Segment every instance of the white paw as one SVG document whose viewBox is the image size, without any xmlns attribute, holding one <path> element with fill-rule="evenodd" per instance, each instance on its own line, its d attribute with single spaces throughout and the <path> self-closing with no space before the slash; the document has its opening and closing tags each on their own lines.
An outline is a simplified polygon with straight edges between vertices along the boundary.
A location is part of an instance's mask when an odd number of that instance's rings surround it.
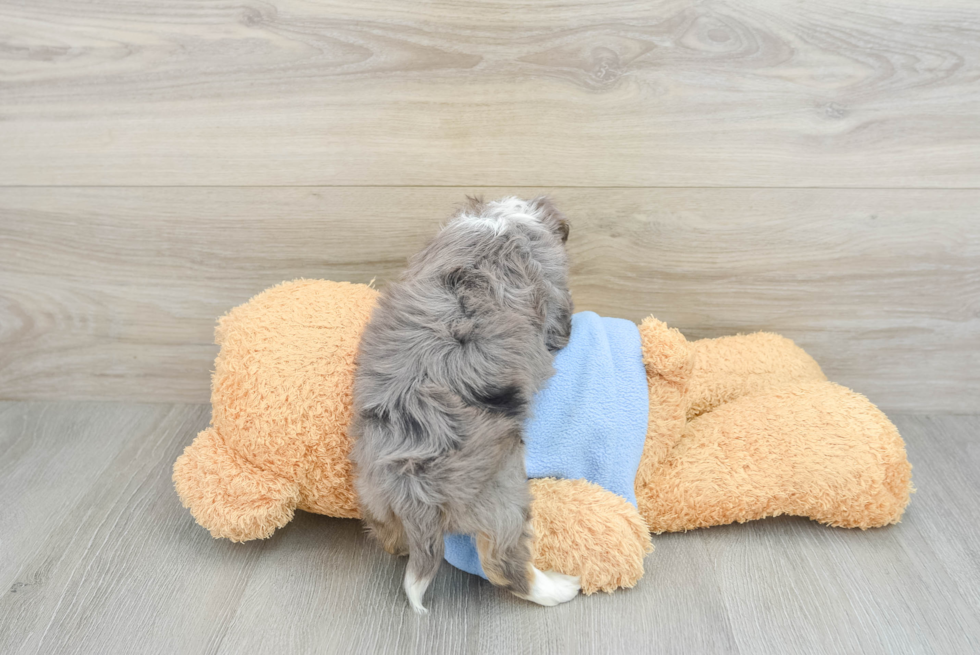
<svg viewBox="0 0 980 655">
<path fill-rule="evenodd" d="M 544 606 L 554 606 L 571 600 L 581 591 L 580 578 L 566 575 L 551 571 L 541 571 L 534 568 L 534 578 L 530 592 L 527 596 L 520 596 L 528 600 Z"/>
<path fill-rule="evenodd" d="M 415 575 L 410 570 L 406 570 L 403 586 L 409 601 L 412 608 L 417 614 L 422 615 L 427 614 L 428 610 L 422 605 L 422 599 L 428 586 L 431 581 L 417 579 Z"/>
</svg>

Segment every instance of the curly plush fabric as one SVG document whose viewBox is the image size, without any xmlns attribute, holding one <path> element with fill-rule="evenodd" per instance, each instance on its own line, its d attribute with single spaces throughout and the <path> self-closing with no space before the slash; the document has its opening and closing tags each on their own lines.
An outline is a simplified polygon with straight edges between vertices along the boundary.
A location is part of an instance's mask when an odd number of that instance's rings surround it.
<svg viewBox="0 0 980 655">
<path fill-rule="evenodd" d="M 295 508 L 332 516 L 355 518 L 359 516 L 348 454 L 351 446 L 346 432 L 351 419 L 354 363 L 360 336 L 376 301 L 377 292 L 366 285 L 300 280 L 270 288 L 220 319 L 216 332 L 216 343 L 221 346 L 212 380 L 212 423 L 175 463 L 173 479 L 180 497 L 193 516 L 215 536 L 238 541 L 267 537 L 291 520 Z"/>
<path fill-rule="evenodd" d="M 775 334 L 761 333 L 689 342 L 677 331 L 650 316 L 640 326 L 651 401 L 647 441 L 636 484 L 638 505 L 652 532 L 679 531 L 786 514 L 804 516 L 833 526 L 871 528 L 898 522 L 912 493 L 911 470 L 900 435 L 887 417 L 863 396 L 827 381 L 816 362 L 790 340 Z"/>
<path fill-rule="evenodd" d="M 783 385 L 777 393 L 750 393 L 688 423 L 676 448 L 653 470 L 650 483 L 642 492 L 642 512 L 653 532 L 685 530 L 786 514 L 804 516 L 833 526 L 868 528 L 897 522 L 909 498 L 910 470 L 901 440 L 893 425 L 862 396 L 830 382 L 805 382 Z M 813 440 L 811 434 L 833 434 L 836 438 Z M 752 439 L 751 434 L 766 434 L 766 439 Z M 837 418 L 846 412 L 846 424 Z M 861 435 L 860 442 L 848 435 Z"/>
<path fill-rule="evenodd" d="M 653 550 L 648 528 L 634 507 L 622 497 L 584 480 L 564 480 L 545 478 L 531 480 L 531 492 L 534 498 L 532 518 L 534 534 L 533 557 L 537 569 L 563 572 L 581 577 L 582 592 L 587 595 L 598 591 L 611 592 L 618 588 L 632 588 L 643 575 L 643 558 Z"/>
<path fill-rule="evenodd" d="M 584 592 L 632 586 L 643 574 L 643 558 L 651 549 L 649 532 L 678 531 L 784 514 L 805 516 L 834 526 L 868 528 L 898 522 L 912 492 L 910 468 L 901 438 L 889 420 L 863 396 L 827 381 L 816 362 L 789 340 L 767 333 L 688 342 L 681 333 L 650 317 L 638 327 L 649 398 L 647 429 L 634 487 L 639 512 L 623 497 L 581 480 L 533 480 L 534 562 L 541 569 L 581 576 Z M 348 454 L 354 360 L 359 339 L 376 299 L 376 291 L 364 285 L 298 279 L 267 290 L 222 318 L 215 333 L 220 349 L 212 381 L 213 420 L 175 462 L 173 480 L 182 502 L 212 535 L 238 541 L 268 537 L 291 519 L 296 508 L 343 518 L 359 516 Z"/>
</svg>

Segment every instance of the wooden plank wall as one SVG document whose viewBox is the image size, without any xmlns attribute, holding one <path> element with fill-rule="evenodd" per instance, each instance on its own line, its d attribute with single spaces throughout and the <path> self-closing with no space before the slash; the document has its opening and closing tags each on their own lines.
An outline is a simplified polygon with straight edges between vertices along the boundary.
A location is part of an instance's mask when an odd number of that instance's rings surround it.
<svg viewBox="0 0 980 655">
<path fill-rule="evenodd" d="M 980 398 L 980 9 L 970 0 L 700 2 L 690 0 L 434 3 L 275 0 L 229 4 L 192 0 L 112 0 L 96 3 L 6 1 L 0 4 L 0 399 L 114 399 L 207 402 L 215 318 L 268 285 L 297 276 L 387 282 L 463 196 L 551 193 L 572 220 L 573 291 L 579 308 L 634 319 L 653 313 L 695 338 L 762 329 L 791 336 L 816 357 L 830 376 L 893 410 L 977 412 Z"/>
</svg>

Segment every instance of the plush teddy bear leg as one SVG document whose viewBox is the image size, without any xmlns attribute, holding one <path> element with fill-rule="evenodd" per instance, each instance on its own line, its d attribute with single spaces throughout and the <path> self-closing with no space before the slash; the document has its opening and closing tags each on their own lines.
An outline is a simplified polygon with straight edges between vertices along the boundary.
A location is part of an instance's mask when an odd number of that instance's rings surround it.
<svg viewBox="0 0 980 655">
<path fill-rule="evenodd" d="M 536 569 L 580 577 L 582 592 L 587 595 L 599 591 L 611 592 L 620 587 L 632 588 L 643 575 L 643 558 L 653 550 L 648 529 L 635 507 L 622 497 L 584 480 L 544 478 L 531 480 L 533 533 L 532 558 Z"/>
<path fill-rule="evenodd" d="M 827 381 L 786 385 L 738 399 L 690 421 L 679 444 L 649 477 L 647 485 L 637 489 L 639 509 L 653 532 L 685 530 L 786 514 L 804 516 L 833 526 L 868 528 L 895 523 L 900 519 L 912 491 L 910 471 L 903 442 L 892 422 L 863 396 Z"/>
<path fill-rule="evenodd" d="M 175 462 L 173 473 L 174 484 L 184 506 L 188 508 L 199 524 L 208 529 L 215 538 L 224 537 L 236 542 L 268 537 L 291 520 L 300 499 L 299 485 L 253 466 L 239 454 L 227 447 L 214 427 L 202 431 Z"/>
<path fill-rule="evenodd" d="M 827 380 L 815 360 L 791 340 L 776 334 L 759 332 L 750 334 L 698 340 L 691 343 L 695 351 L 695 364 L 688 390 L 687 403 L 687 418 L 691 419 L 742 396 L 789 383 Z"/>
</svg>

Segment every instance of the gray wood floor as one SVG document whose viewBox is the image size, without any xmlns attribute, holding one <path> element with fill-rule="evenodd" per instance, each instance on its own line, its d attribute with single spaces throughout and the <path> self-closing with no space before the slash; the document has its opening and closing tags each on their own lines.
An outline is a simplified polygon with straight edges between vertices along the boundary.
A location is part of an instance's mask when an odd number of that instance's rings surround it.
<svg viewBox="0 0 980 655">
<path fill-rule="evenodd" d="M 799 518 L 785 518 L 657 537 L 643 581 L 633 590 L 582 597 L 560 608 L 542 609 L 517 600 L 481 581 L 444 565 L 433 588 L 428 617 L 418 618 L 407 608 L 398 583 L 404 565 L 365 540 L 357 522 L 303 514 L 269 540 L 239 545 L 213 540 L 180 505 L 170 483 L 170 465 L 181 450 L 208 421 L 209 406 L 103 403 L 3 402 L 0 408 L 0 653 L 262 653 L 339 652 L 379 653 L 660 652 L 968 653 L 980 651 L 980 529 L 976 521 L 980 482 L 980 416 L 894 416 L 907 442 L 918 491 L 901 525 L 866 532 L 829 529 Z"/>
</svg>

